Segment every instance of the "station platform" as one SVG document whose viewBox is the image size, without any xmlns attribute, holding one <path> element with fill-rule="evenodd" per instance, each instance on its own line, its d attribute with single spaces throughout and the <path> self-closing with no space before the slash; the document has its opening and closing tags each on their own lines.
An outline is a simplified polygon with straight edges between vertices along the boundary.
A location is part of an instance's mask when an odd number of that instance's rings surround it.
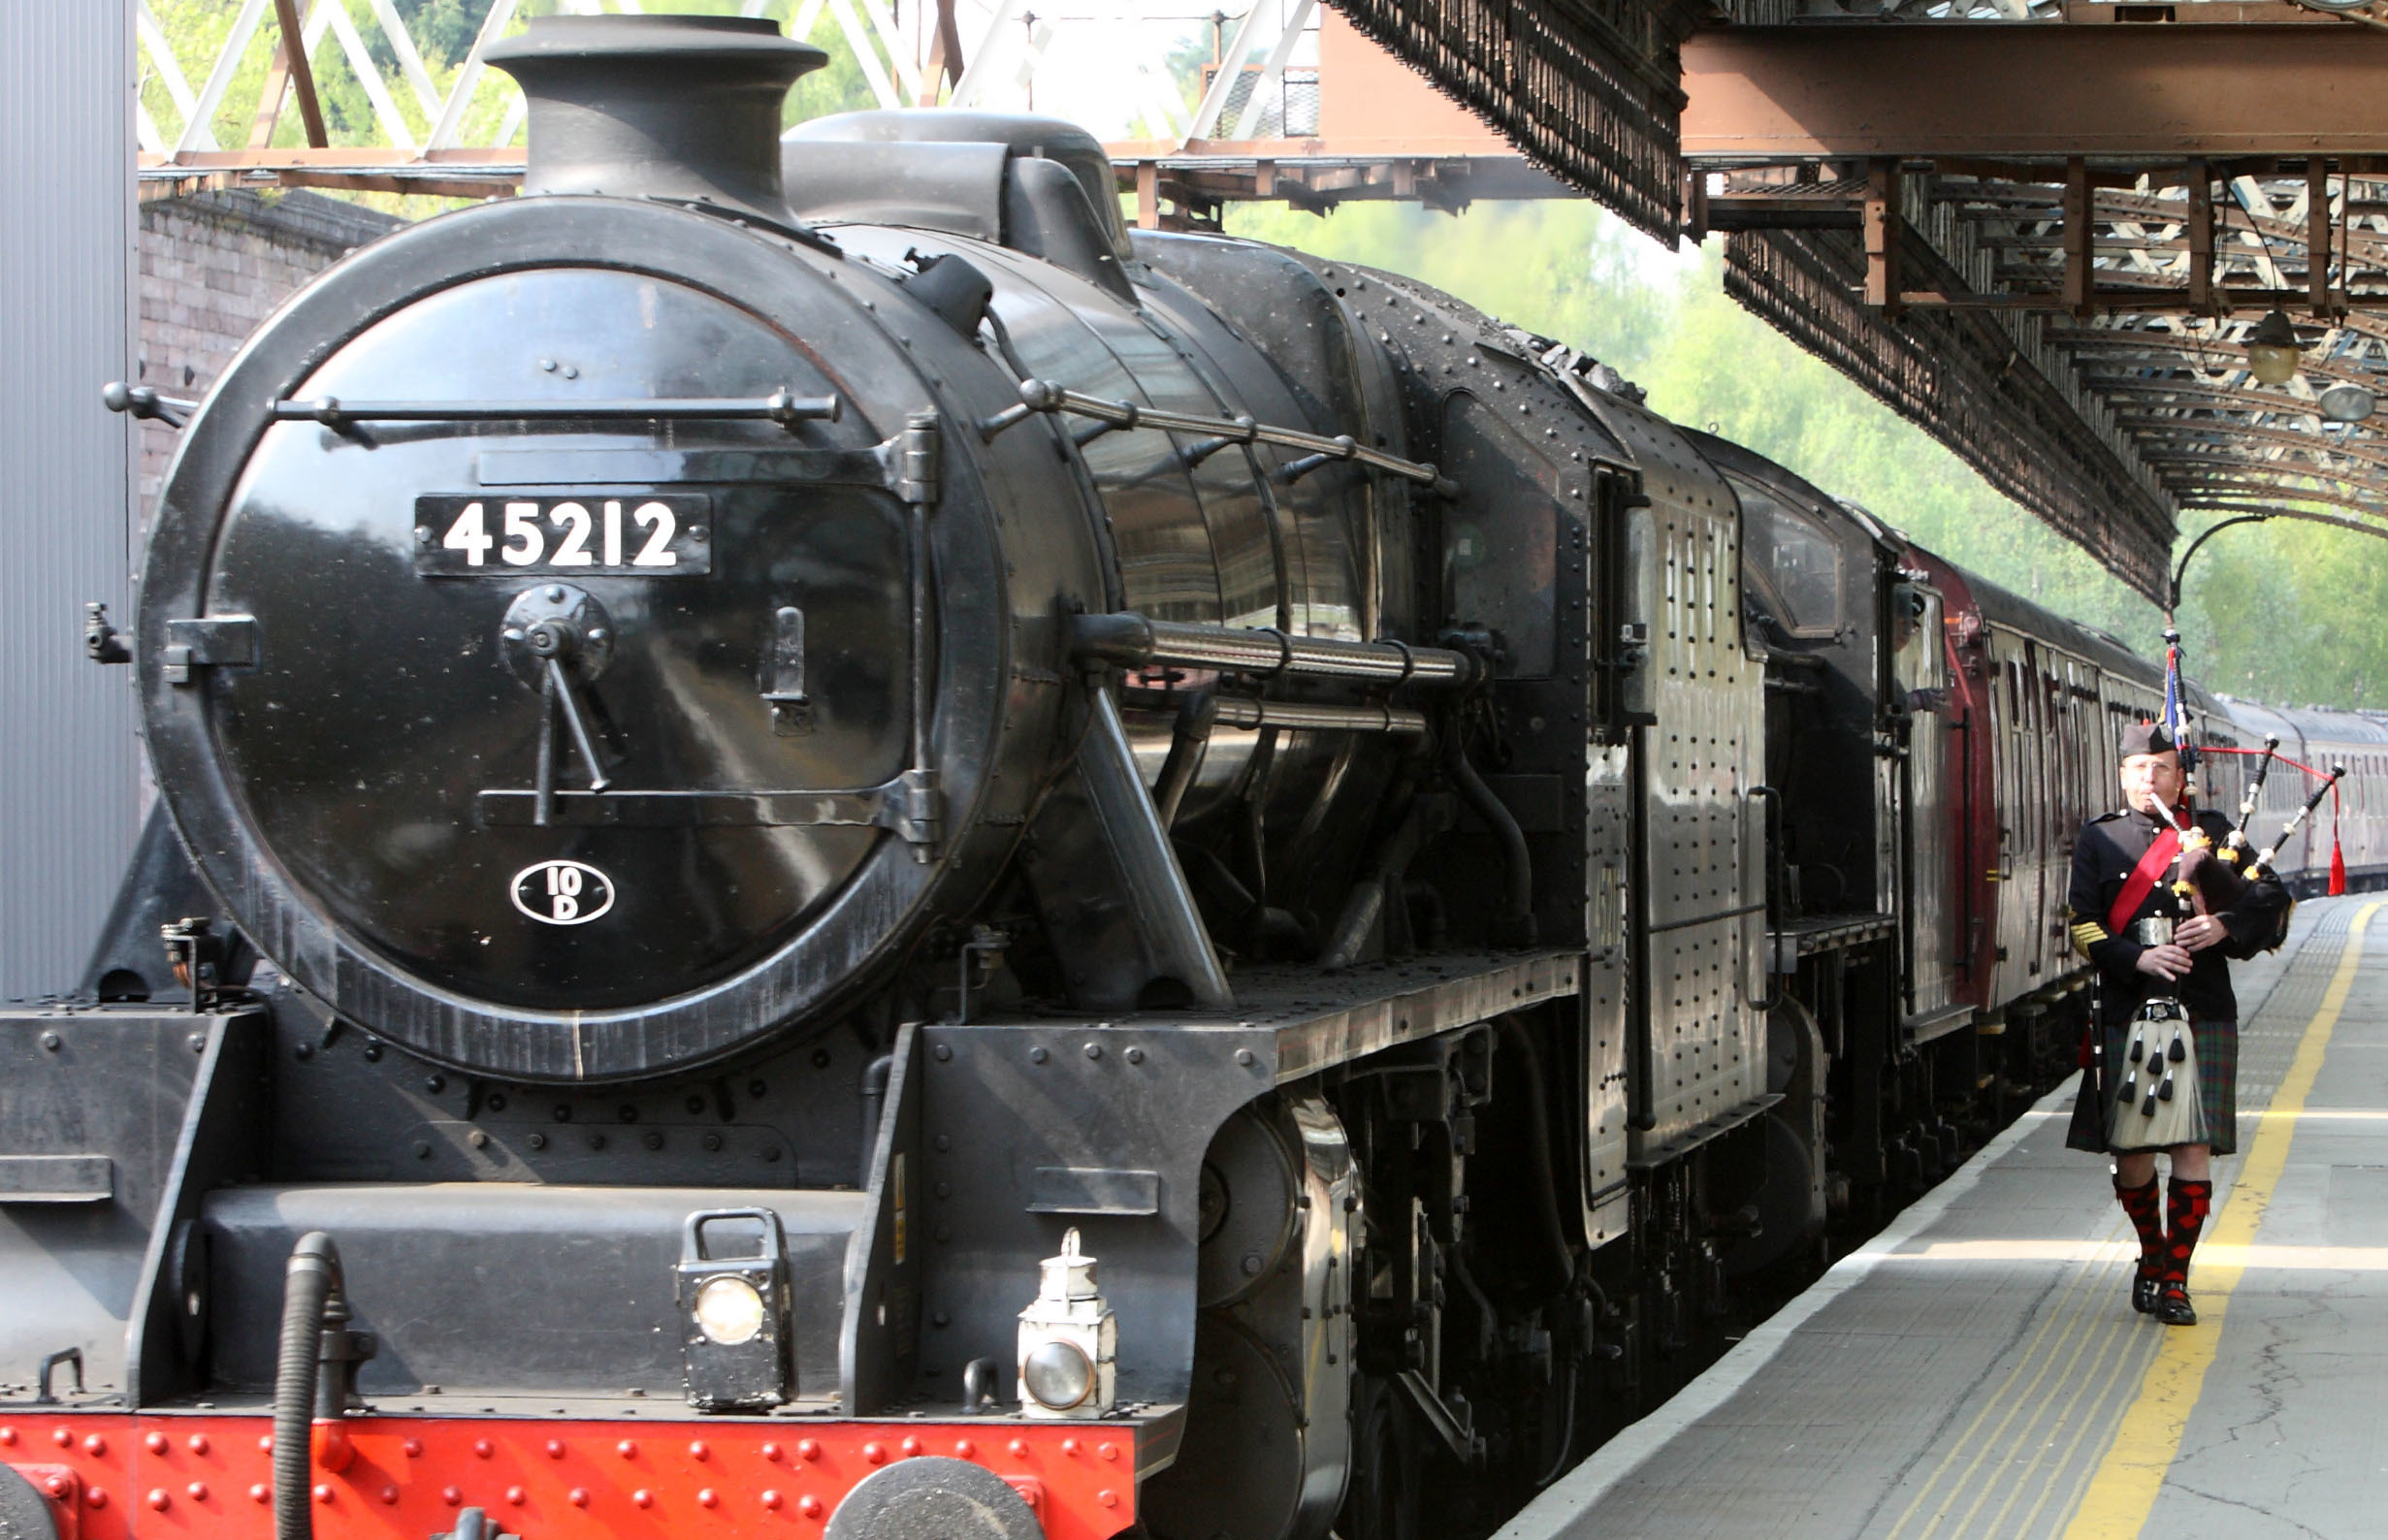
<svg viewBox="0 0 2388 1540">
<path fill-rule="evenodd" d="M 2388 1527 L 2388 903 L 2361 896 L 2301 904 L 2282 950 L 2234 970 L 2242 1003 L 2240 1155 L 2216 1162 L 2216 1203 L 2189 1279 L 2200 1324 L 2171 1329 L 2129 1308 L 2134 1242 L 2099 1158 L 2062 1147 L 2075 1086 L 2069 1081 L 1650 1417 L 1630 1427 L 1528 1506 L 1496 1540 L 1974 1540 L 1974 1536 L 2201 1540 L 2376 1536 Z"/>
</svg>

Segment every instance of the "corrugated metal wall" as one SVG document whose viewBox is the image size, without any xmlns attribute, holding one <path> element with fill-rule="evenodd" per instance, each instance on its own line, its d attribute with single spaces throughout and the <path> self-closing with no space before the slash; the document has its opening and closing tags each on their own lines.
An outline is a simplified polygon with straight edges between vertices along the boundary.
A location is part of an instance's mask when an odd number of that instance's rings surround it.
<svg viewBox="0 0 2388 1540">
<path fill-rule="evenodd" d="M 136 834 L 137 754 L 128 669 L 96 667 L 81 658 L 79 638 L 83 602 L 101 598 L 121 617 L 129 585 L 129 427 L 99 405 L 102 385 L 128 372 L 134 239 L 130 0 L 0 0 L 0 1001 L 65 991 L 76 982 Z"/>
</svg>

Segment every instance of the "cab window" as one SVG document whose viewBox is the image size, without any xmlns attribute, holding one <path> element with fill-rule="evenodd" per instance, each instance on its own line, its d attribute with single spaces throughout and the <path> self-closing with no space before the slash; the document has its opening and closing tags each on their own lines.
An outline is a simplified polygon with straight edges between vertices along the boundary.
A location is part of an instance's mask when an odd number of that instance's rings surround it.
<svg viewBox="0 0 2388 1540">
<path fill-rule="evenodd" d="M 1841 546 L 1823 526 L 1754 484 L 1735 478 L 1744 512 L 1745 566 L 1757 574 L 1790 634 L 1803 638 L 1828 638 L 1840 632 L 1844 622 Z"/>
</svg>

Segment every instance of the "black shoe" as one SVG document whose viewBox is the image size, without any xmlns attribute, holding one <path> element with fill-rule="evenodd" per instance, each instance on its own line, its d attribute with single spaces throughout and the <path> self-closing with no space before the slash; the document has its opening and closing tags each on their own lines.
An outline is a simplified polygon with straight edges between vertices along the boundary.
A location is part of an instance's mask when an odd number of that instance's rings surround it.
<svg viewBox="0 0 2388 1540">
<path fill-rule="evenodd" d="M 2155 1313 L 2160 1321 L 2169 1326 L 2195 1326 L 2198 1319 L 2184 1284 L 2168 1283 L 2163 1286 Z"/>
<path fill-rule="evenodd" d="M 2156 1312 L 2162 1285 L 2160 1278 L 2143 1263 L 2136 1272 L 2132 1289 L 2131 1300 L 2133 1309 L 2139 1314 L 2152 1314 Z"/>
</svg>

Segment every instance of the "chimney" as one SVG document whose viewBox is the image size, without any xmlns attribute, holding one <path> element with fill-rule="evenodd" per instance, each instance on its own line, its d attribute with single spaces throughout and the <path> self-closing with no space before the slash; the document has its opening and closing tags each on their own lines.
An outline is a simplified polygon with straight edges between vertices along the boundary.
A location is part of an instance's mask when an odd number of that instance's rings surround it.
<svg viewBox="0 0 2388 1540">
<path fill-rule="evenodd" d="M 776 22 L 726 16 L 554 16 L 532 19 L 526 33 L 489 47 L 484 57 L 518 80 L 528 100 L 529 160 L 523 190 L 527 194 L 596 194 L 701 203 L 784 225 L 792 219 L 784 201 L 779 134 L 785 94 L 800 76 L 827 62 L 822 49 L 783 37 Z"/>
</svg>

